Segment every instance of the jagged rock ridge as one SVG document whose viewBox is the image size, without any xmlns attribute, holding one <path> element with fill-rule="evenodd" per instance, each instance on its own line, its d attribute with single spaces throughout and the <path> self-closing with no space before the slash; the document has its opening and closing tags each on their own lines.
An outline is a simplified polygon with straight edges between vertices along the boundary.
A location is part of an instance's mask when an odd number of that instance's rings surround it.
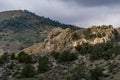
<svg viewBox="0 0 120 80">
<path fill-rule="evenodd" d="M 72 30 L 68 28 L 66 29 L 56 28 L 51 31 L 48 36 L 47 39 L 45 39 L 43 43 L 35 44 L 32 46 L 25 49 L 24 49 L 26 53 L 34 54 L 35 53 L 47 52 L 51 52 L 55 50 L 57 51 L 72 50 L 70 51 L 74 50 L 75 46 L 80 45 L 84 43 L 95 44 L 101 43 L 105 43 L 109 41 L 114 40 L 118 38 L 118 37 L 117 35 L 116 37 L 116 32 L 119 33 L 117 30 L 110 25 L 108 26 L 103 25 L 103 26 L 96 27 L 94 26 L 90 28 L 82 29 L 74 31 L 72 31 Z M 117 34 L 118 35 L 120 35 L 120 34 Z"/>
</svg>

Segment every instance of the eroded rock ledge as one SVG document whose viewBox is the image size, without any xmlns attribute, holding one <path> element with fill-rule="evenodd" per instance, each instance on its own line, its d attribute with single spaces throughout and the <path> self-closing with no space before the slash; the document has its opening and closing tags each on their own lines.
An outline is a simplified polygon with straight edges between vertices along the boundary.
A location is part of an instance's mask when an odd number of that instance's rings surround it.
<svg viewBox="0 0 120 80">
<path fill-rule="evenodd" d="M 116 37 L 116 33 L 117 30 L 110 25 L 108 26 L 103 25 L 101 26 L 92 26 L 91 28 L 87 28 L 74 31 L 72 31 L 72 30 L 68 28 L 66 29 L 56 28 L 51 31 L 48 36 L 47 39 L 45 39 L 43 43 L 37 43 L 32 46 L 28 47 L 29 48 L 24 49 L 25 52 L 29 54 L 41 53 L 50 52 L 55 51 L 53 50 L 60 51 L 68 50 L 70 51 L 74 50 L 75 46 L 80 45 L 84 43 L 94 44 L 92 45 L 99 43 L 105 43 L 105 42 L 113 40 L 117 38 L 120 34 L 119 35 L 118 33 Z"/>
</svg>

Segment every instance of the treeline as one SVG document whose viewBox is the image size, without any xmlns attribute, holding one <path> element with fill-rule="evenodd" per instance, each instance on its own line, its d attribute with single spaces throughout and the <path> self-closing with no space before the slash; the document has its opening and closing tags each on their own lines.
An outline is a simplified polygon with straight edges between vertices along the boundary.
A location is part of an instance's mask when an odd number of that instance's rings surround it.
<svg viewBox="0 0 120 80">
<path fill-rule="evenodd" d="M 7 27 L 11 29 L 15 29 L 14 28 L 17 30 L 21 30 L 27 28 L 33 28 L 31 29 L 44 26 L 47 26 L 60 27 L 64 29 L 69 27 L 70 28 L 73 30 L 78 29 L 78 28 L 72 25 L 69 25 L 63 24 L 57 21 L 53 20 L 49 19 L 51 18 L 46 18 L 41 16 L 37 16 L 37 15 L 26 10 L 24 11 L 23 11 L 22 15 L 19 16 L 18 14 L 18 17 L 11 18 L 7 20 L 5 20 L 1 22 L 0 23 L 1 28 Z M 12 13 L 15 14 L 15 12 Z"/>
</svg>

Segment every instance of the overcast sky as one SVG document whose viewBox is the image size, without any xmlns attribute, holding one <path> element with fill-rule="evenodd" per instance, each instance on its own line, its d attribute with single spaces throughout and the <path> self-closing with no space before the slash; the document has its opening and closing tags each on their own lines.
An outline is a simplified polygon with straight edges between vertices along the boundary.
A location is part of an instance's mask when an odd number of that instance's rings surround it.
<svg viewBox="0 0 120 80">
<path fill-rule="evenodd" d="M 108 25 L 110 24 L 115 26 L 116 27 L 120 27 L 120 0 L 0 0 L 0 11 L 13 10 L 19 10 L 19 9 L 23 10 L 25 9 L 35 13 L 41 16 L 49 17 L 49 18 L 60 21 L 60 22 L 68 24 L 73 24 L 82 27 L 88 27 L 94 25 L 104 25 L 102 24 Z"/>
</svg>

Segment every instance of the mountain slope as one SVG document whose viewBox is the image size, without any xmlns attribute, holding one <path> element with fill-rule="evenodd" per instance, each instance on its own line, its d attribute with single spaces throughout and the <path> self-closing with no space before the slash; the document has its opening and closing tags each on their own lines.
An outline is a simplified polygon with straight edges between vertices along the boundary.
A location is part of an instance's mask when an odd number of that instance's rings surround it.
<svg viewBox="0 0 120 80">
<path fill-rule="evenodd" d="M 94 26 L 90 28 L 82 29 L 74 31 L 73 31 L 68 28 L 66 29 L 56 28 L 51 31 L 48 36 L 44 41 L 43 43 L 39 43 L 35 44 L 34 45 L 23 50 L 25 53 L 35 55 L 44 56 L 48 57 L 49 60 L 52 65 L 51 69 L 46 72 L 42 74 L 38 74 L 39 78 L 52 80 L 56 80 L 56 78 L 58 78 L 57 80 L 119 80 L 120 70 L 120 53 L 119 48 L 120 50 L 120 43 L 119 45 L 120 39 L 119 40 L 120 35 L 119 31 L 120 32 L 118 28 L 112 28 L 114 27 L 110 25 L 108 26 L 103 25 L 101 26 Z M 71 60 L 71 55 L 69 54 L 72 54 L 72 58 Z M 74 56 L 77 55 L 77 58 Z M 41 77 L 44 76 L 45 78 Z M 70 57 L 70 61 L 69 59 Z"/>
<path fill-rule="evenodd" d="M 30 45 L 34 43 L 43 41 L 51 30 L 54 28 L 59 27 L 64 28 L 68 28 L 68 27 L 74 30 L 74 29 L 78 29 L 77 27 L 70 25 L 62 24 L 57 21 L 52 20 L 48 18 L 37 16 L 37 15 L 26 10 L 22 11 L 24 10 L 15 10 L 13 11 L 9 11 L 1 12 L 0 15 L 0 41 L 1 45 L 0 48 L 4 49 L 6 51 L 15 52 L 19 50 L 17 49 L 23 49 L 25 47 Z"/>
<path fill-rule="evenodd" d="M 104 26 L 94 26 L 90 28 L 83 29 L 77 30 L 74 31 L 68 28 L 66 29 L 59 28 L 55 28 L 52 30 L 44 41 L 44 42 L 34 44 L 34 45 L 24 49 L 16 54 L 12 54 L 11 56 L 3 54 L 0 58 L 0 62 L 2 66 L 0 70 L 2 72 L 0 76 L 0 79 L 19 80 L 25 79 L 26 80 L 119 80 L 120 70 L 120 42 L 119 38 L 120 34 L 118 28 L 114 28 L 110 25 L 108 26 L 102 25 Z M 9 57 L 7 61 L 6 56 Z M 27 65 L 24 64 L 28 63 L 27 64 Z"/>
<path fill-rule="evenodd" d="M 47 25 L 57 27 L 66 28 L 70 27 L 68 28 L 75 29 L 76 28 L 77 30 L 77 27 L 70 25 L 62 24 L 57 21 L 52 20 L 48 18 L 38 16 L 33 13 L 30 12 L 26 10 L 22 11 L 23 10 L 16 10 L 14 11 L 10 11 L 2 12 L 0 13 L 0 17 L 1 21 L 0 19 L 1 25 L 1 27 L 5 27 L 4 28 L 6 27 L 9 28 L 13 27 L 11 28 L 17 28 L 18 29 L 23 28 L 24 29 L 25 28 L 38 27 Z M 10 26 L 12 27 L 9 27 Z"/>
</svg>

